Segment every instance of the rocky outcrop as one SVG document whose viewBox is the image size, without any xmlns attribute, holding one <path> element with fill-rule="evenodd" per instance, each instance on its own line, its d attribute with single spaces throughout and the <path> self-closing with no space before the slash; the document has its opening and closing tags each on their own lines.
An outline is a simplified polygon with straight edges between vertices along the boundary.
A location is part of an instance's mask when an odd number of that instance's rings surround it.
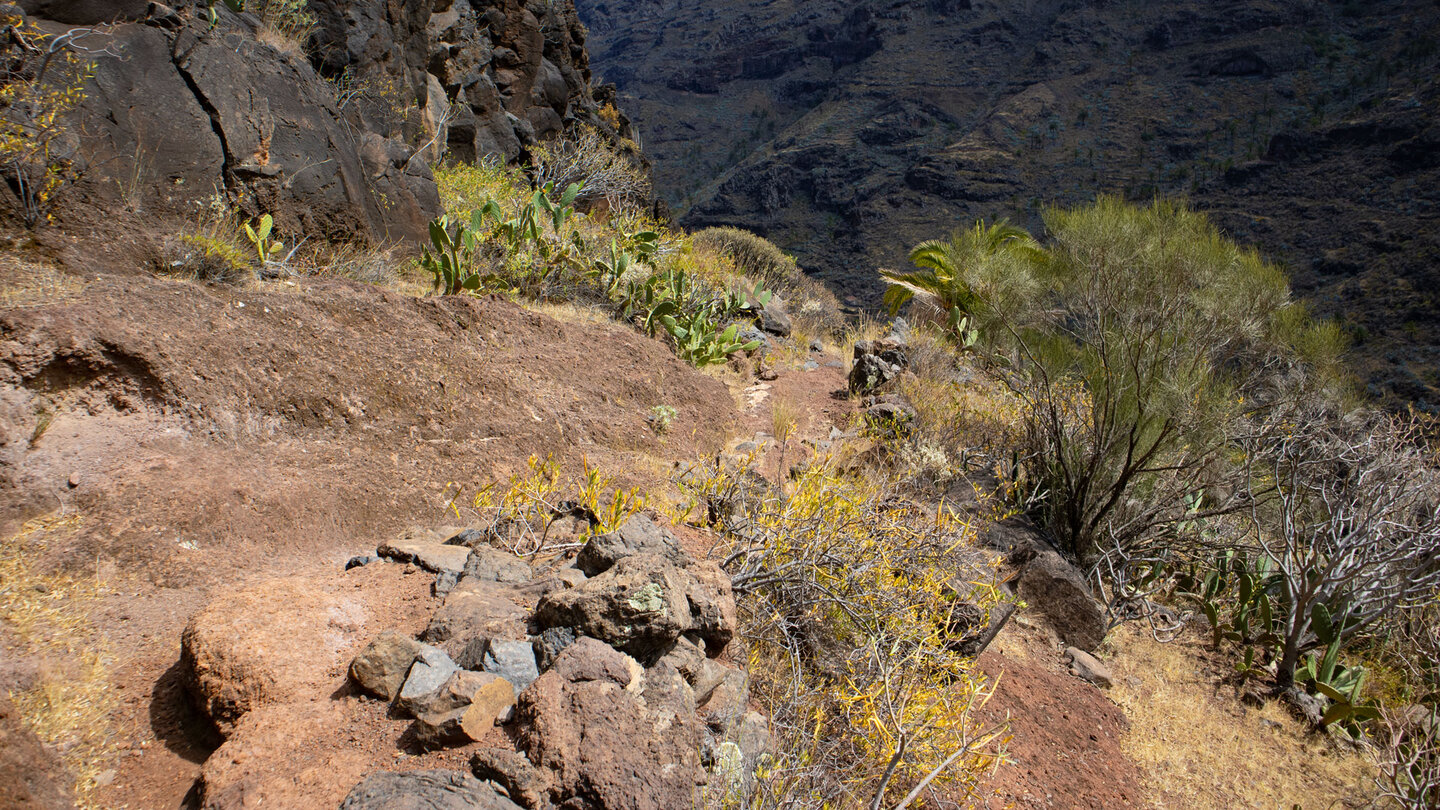
<svg viewBox="0 0 1440 810">
<path fill-rule="evenodd" d="M 302 41 L 268 27 L 263 15 L 231 12 L 225 3 L 213 3 L 218 20 L 212 25 L 202 5 L 82 0 L 26 0 L 21 7 L 41 24 L 113 24 L 86 41 L 84 55 L 94 63 L 74 132 L 63 148 L 80 173 L 88 204 L 134 213 L 190 217 L 219 199 L 249 217 L 271 214 L 282 237 L 361 241 L 425 238 L 427 222 L 439 213 L 439 198 L 429 164 L 445 156 L 467 162 L 491 155 L 516 162 L 538 141 L 555 137 L 582 121 L 617 139 L 631 136 L 628 120 L 615 109 L 601 116 L 585 50 L 586 33 L 572 3 L 513 0 L 315 0 L 307 5 L 316 22 Z"/>
<path fill-rule="evenodd" d="M 1045 0 L 1017 9 L 1005 4 L 954 1 L 757 3 L 717 0 L 700 12 L 676 2 L 582 3 L 594 68 L 616 83 L 656 165 L 656 188 L 688 226 L 736 225 L 767 235 L 859 306 L 878 307 L 883 286 L 874 268 L 903 266 L 909 248 L 978 219 L 1004 217 L 1038 231 L 1045 203 L 1076 204 L 1108 191 L 1147 200 L 1157 193 L 1183 196 L 1210 213 L 1228 233 L 1288 265 L 1301 295 L 1353 327 L 1362 374 L 1378 394 L 1440 404 L 1433 352 L 1440 343 L 1440 301 L 1421 292 L 1437 287 L 1440 169 L 1435 110 L 1440 93 L 1433 43 L 1440 34 L 1440 8 L 1428 0 L 1279 2 L 1255 0 L 1134 4 Z"/>
<path fill-rule="evenodd" d="M 703 787 L 742 801 L 752 787 L 753 772 L 772 748 L 767 720 L 751 710 L 748 675 L 722 660 L 736 628 L 736 606 L 728 576 L 716 564 L 692 559 L 665 529 L 638 515 L 614 533 L 590 538 L 581 554 L 597 576 L 587 577 L 566 558 L 536 559 L 529 582 L 497 582 L 495 572 L 514 571 L 488 543 L 458 544 L 494 531 L 408 531 L 380 546 L 380 560 L 344 571 L 333 584 L 280 579 L 222 595 L 197 615 L 185 633 L 184 668 L 188 692 L 226 734 L 226 741 L 202 768 L 202 806 L 209 809 L 340 801 L 333 791 L 355 785 L 342 807 L 564 807 L 643 810 L 692 806 Z M 414 775 L 375 774 L 374 740 L 354 737 L 364 729 L 395 719 L 409 724 L 399 744 L 417 753 L 482 743 L 471 764 L 476 778 L 449 772 Z M 414 603 L 422 583 L 456 576 L 451 593 L 415 604 L 429 614 L 407 615 L 404 633 L 375 613 L 371 603 Z M 298 763 L 289 755 L 299 748 L 327 751 L 325 772 Z M 439 547 L 468 558 L 422 567 Z M 404 594 L 372 595 L 365 586 L 404 583 Z"/>
</svg>

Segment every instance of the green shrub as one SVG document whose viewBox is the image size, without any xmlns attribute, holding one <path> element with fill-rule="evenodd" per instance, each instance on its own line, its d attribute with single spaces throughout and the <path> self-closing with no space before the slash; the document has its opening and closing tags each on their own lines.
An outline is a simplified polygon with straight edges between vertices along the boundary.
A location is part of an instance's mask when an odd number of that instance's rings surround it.
<svg viewBox="0 0 1440 810">
<path fill-rule="evenodd" d="M 821 282 L 805 274 L 793 259 L 768 240 L 745 230 L 729 227 L 718 227 L 697 231 L 692 238 L 696 250 L 720 255 L 731 261 L 739 273 L 775 292 L 784 300 L 792 303 L 789 314 L 811 332 L 836 334 L 845 327 L 839 303 L 834 294 Z"/>
<path fill-rule="evenodd" d="M 239 284 L 254 278 L 255 270 L 245 252 L 232 242 L 209 234 L 194 233 L 181 235 L 172 242 L 162 258 L 159 270 L 164 274 L 215 284 Z"/>
<path fill-rule="evenodd" d="M 1330 396 L 1336 389 L 1324 371 L 1336 367 L 1334 330 L 1293 309 L 1282 270 L 1225 238 L 1203 214 L 1164 200 L 1141 208 L 1104 196 L 1092 205 L 1047 211 L 1048 251 L 1026 250 L 1031 289 L 1012 306 L 988 309 L 994 324 L 983 332 L 1008 355 L 1015 369 L 1006 378 L 1021 401 L 1022 459 L 1014 471 L 1026 480 L 1025 490 L 1040 493 L 1033 505 L 1064 549 L 1089 563 L 1110 549 L 1131 549 L 1187 518 L 1187 499 L 1205 495 L 1206 515 L 1239 508 L 1243 500 L 1231 497 L 1243 483 L 1243 474 L 1233 462 L 1231 438 L 1244 431 L 1239 423 L 1257 410 L 1308 397 Z"/>
</svg>

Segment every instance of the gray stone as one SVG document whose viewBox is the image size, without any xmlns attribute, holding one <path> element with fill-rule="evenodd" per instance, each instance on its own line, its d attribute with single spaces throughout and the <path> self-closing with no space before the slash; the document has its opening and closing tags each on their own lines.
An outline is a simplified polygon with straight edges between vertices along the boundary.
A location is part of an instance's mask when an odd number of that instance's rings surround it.
<svg viewBox="0 0 1440 810">
<path fill-rule="evenodd" d="M 621 559 L 639 554 L 653 554 L 658 555 L 677 565 L 684 565 L 686 557 L 673 536 L 646 516 L 638 514 L 630 518 L 614 532 L 592 537 L 580 551 L 575 562 L 575 567 L 590 577 L 594 577 L 608 570 Z"/>
<path fill-rule="evenodd" d="M 464 576 L 483 582 L 494 582 L 516 584 L 528 582 L 533 578 L 533 572 L 529 565 L 511 553 L 485 545 L 473 547 L 469 558 L 464 567 Z"/>
<path fill-rule="evenodd" d="M 339 810 L 521 810 L 519 806 L 499 794 L 490 784 L 466 772 L 435 771 L 381 772 L 372 774 L 359 783 L 342 802 Z"/>
<path fill-rule="evenodd" d="M 413 715 L 417 707 L 422 705 L 439 691 L 459 668 L 443 651 L 434 647 L 425 646 L 417 656 L 396 699 L 396 709 L 403 713 Z"/>
<path fill-rule="evenodd" d="M 1108 667 L 1088 652 L 1072 646 L 1065 649 L 1065 655 L 1069 661 L 1071 673 L 1091 683 L 1104 688 L 1109 688 L 1114 685 L 1113 675 Z"/>
<path fill-rule="evenodd" d="M 381 699 L 390 700 L 397 696 L 413 663 L 422 650 L 422 645 L 413 639 L 392 631 L 386 631 L 367 645 L 352 661 L 349 670 L 350 677 L 365 692 Z"/>
<path fill-rule="evenodd" d="M 530 642 L 497 640 L 491 640 L 483 656 L 482 667 L 485 672 L 495 674 L 509 681 L 517 692 L 522 691 L 532 683 L 540 675 L 533 646 Z"/>
<path fill-rule="evenodd" d="M 432 586 L 432 595 L 438 598 L 443 598 L 449 594 L 458 584 L 460 577 L 456 572 L 450 571 L 445 571 L 435 575 L 437 576 Z"/>
<path fill-rule="evenodd" d="M 358 555 L 350 558 L 345 565 L 345 570 L 348 571 L 358 567 L 362 567 L 381 560 L 381 558 L 375 555 Z"/>
</svg>

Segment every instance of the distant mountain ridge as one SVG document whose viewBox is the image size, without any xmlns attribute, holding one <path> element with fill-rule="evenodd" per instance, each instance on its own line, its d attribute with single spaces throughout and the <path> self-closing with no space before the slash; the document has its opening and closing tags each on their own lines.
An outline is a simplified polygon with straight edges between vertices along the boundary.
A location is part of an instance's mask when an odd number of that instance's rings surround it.
<svg viewBox="0 0 1440 810">
<path fill-rule="evenodd" d="M 1291 270 L 1299 293 L 1354 333 L 1357 371 L 1374 395 L 1436 407 L 1440 396 L 1440 6 L 1427 0 L 1243 0 L 1153 3 L 1136 0 L 1040 0 L 1019 4 L 963 0 L 764 2 L 657 0 L 581 2 L 594 71 L 616 84 L 654 162 L 657 187 L 687 226 L 734 224 L 766 234 L 859 305 L 874 307 L 881 291 L 874 269 L 902 264 L 910 246 L 978 218 L 1006 217 L 1036 229 L 1044 204 L 1081 202 L 1101 192 L 1182 195 L 1211 214 L 1236 239 L 1253 244 Z"/>
</svg>

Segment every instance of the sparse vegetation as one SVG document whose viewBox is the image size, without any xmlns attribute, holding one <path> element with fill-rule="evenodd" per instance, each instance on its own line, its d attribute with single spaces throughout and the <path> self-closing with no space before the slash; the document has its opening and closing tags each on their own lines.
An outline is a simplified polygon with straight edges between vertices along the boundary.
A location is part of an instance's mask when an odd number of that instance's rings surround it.
<svg viewBox="0 0 1440 810">
<path fill-rule="evenodd" d="M 0 170 L 20 204 L 25 223 L 32 227 L 48 220 L 57 193 L 75 178 L 69 118 L 84 99 L 84 84 L 89 75 L 88 62 L 78 54 L 98 32 L 89 28 L 74 28 L 62 34 L 47 33 L 19 16 L 0 15 L 0 106 Z"/>
<path fill-rule="evenodd" d="M 952 642 L 986 617 L 999 597 L 993 573 L 957 567 L 955 549 L 974 543 L 971 528 L 947 511 L 932 514 L 873 479 L 847 475 L 820 460 L 808 466 L 784 490 L 757 488 L 753 472 L 702 468 L 686 476 L 693 508 L 706 507 L 708 523 L 727 537 L 722 556 L 741 601 L 741 636 L 748 645 L 752 690 L 762 699 L 778 734 L 778 760 L 763 770 L 753 807 L 831 806 L 907 806 L 917 798 L 964 803 L 1003 756 L 1005 727 L 981 723 L 975 715 L 995 689 L 969 658 L 956 652 Z"/>
</svg>

